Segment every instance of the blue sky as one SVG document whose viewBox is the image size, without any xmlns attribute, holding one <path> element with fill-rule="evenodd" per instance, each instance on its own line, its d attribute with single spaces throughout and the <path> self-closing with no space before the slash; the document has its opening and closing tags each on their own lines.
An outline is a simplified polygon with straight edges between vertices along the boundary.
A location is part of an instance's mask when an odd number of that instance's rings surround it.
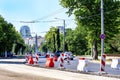
<svg viewBox="0 0 120 80">
<path fill-rule="evenodd" d="M 69 28 L 67 27 L 71 28 L 75 28 L 76 25 L 75 25 L 73 20 L 70 19 L 74 19 L 74 17 L 73 16 L 69 17 L 64 13 L 68 10 L 64 9 L 60 4 L 59 6 L 59 0 L 0 0 L 0 13 L 7 21 L 12 23 L 19 32 L 21 26 L 26 25 L 30 26 L 31 32 L 37 33 L 39 35 L 43 36 L 46 34 L 41 32 L 48 31 L 51 26 L 63 26 L 63 21 L 61 20 L 58 21 L 58 20 L 54 22 L 43 22 L 44 21 L 48 21 L 55 20 L 56 16 L 57 18 L 66 19 L 66 27 Z M 42 22 L 37 23 L 20 23 L 20 21 L 31 21 L 34 20 L 38 20 Z M 68 20 L 69 18 L 70 20 Z"/>
</svg>

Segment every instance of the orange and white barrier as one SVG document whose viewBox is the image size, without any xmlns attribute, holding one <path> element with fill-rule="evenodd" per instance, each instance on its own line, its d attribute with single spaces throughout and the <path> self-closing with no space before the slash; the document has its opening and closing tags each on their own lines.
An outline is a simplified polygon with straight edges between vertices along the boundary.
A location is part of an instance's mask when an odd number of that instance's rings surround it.
<svg viewBox="0 0 120 80">
<path fill-rule="evenodd" d="M 103 72 L 105 72 L 105 67 L 106 55 L 104 54 L 102 54 L 101 63 L 100 71 Z"/>
<path fill-rule="evenodd" d="M 79 58 L 79 62 L 77 67 L 77 71 L 89 72 L 88 71 L 88 60 L 87 60 L 84 58 Z"/>
<path fill-rule="evenodd" d="M 34 61 L 32 56 L 29 56 L 28 64 L 34 64 Z"/>
<path fill-rule="evenodd" d="M 64 54 L 63 53 L 61 54 L 60 55 L 58 59 L 59 64 L 59 68 L 64 68 Z"/>
<path fill-rule="evenodd" d="M 53 58 L 47 58 L 47 60 L 45 66 L 49 68 L 50 67 L 54 67 L 54 65 Z"/>
</svg>

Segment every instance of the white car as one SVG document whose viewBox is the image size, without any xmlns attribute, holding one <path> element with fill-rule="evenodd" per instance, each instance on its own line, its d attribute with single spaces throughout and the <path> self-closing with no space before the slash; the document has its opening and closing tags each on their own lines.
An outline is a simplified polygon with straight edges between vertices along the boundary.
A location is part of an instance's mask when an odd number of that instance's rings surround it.
<svg viewBox="0 0 120 80">
<path fill-rule="evenodd" d="M 73 60 L 74 57 L 72 52 L 65 52 L 64 55 L 64 59 L 65 61 L 68 57 L 69 56 L 71 61 L 72 60 Z"/>
</svg>

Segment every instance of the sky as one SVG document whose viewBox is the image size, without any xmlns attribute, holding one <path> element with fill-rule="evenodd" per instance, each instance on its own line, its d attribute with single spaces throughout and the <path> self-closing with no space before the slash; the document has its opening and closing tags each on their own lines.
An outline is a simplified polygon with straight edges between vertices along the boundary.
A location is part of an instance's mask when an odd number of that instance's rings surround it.
<svg viewBox="0 0 120 80">
<path fill-rule="evenodd" d="M 73 19 L 74 19 L 74 16 L 68 17 L 68 16 L 65 12 L 68 10 L 64 8 L 59 4 L 59 0 L 0 0 L 0 15 L 2 15 L 5 19 L 7 21 L 11 23 L 15 26 L 16 30 L 19 31 L 21 27 L 21 26 L 26 25 L 28 25 L 30 28 L 31 32 L 33 35 L 36 34 L 42 36 L 44 36 L 48 30 L 49 30 L 51 26 L 63 26 L 63 19 L 65 19 L 66 27 L 66 28 L 70 28 L 74 29 L 76 27 L 75 23 Z M 29 22 L 29 21 L 33 21 L 36 20 L 40 22 L 32 23 L 24 23 L 22 22 L 22 23 L 19 21 Z M 57 18 L 59 19 L 54 19 Z"/>
</svg>

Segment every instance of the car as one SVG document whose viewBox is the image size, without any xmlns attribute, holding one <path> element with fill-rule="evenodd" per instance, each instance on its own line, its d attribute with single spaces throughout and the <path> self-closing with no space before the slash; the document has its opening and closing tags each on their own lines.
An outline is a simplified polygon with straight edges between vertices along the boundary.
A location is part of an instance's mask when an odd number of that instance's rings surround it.
<svg viewBox="0 0 120 80">
<path fill-rule="evenodd" d="M 41 56 L 41 52 L 37 52 L 38 55 Z"/>
<path fill-rule="evenodd" d="M 63 51 L 56 51 L 55 54 L 56 58 L 57 56 L 58 58 Z"/>
<path fill-rule="evenodd" d="M 51 52 L 47 52 L 46 54 L 46 58 L 53 57 L 54 57 L 54 54 Z"/>
<path fill-rule="evenodd" d="M 73 60 L 74 57 L 72 52 L 65 52 L 64 55 L 64 59 L 65 61 L 68 57 L 69 56 L 70 56 L 70 60 Z"/>
</svg>

